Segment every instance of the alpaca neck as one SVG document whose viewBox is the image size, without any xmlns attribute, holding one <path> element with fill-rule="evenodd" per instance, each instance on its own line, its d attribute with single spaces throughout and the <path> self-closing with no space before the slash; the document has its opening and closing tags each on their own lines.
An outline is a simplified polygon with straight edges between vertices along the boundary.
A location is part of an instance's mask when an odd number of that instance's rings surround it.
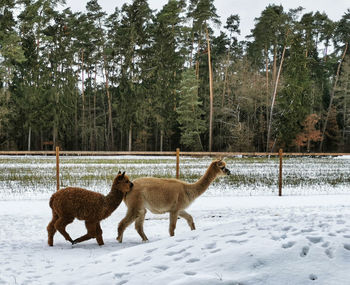
<svg viewBox="0 0 350 285">
<path fill-rule="evenodd" d="M 113 184 L 111 191 L 105 196 L 105 212 L 104 216 L 106 217 L 110 216 L 113 211 L 119 206 L 123 199 L 124 194 L 116 188 L 117 187 Z"/>
<path fill-rule="evenodd" d="M 217 173 L 214 172 L 212 165 L 207 169 L 206 173 L 196 182 L 197 183 L 191 184 L 191 193 L 190 193 L 193 198 L 194 199 L 198 197 L 204 193 L 208 188 L 210 184 L 214 181 L 217 176 Z"/>
</svg>

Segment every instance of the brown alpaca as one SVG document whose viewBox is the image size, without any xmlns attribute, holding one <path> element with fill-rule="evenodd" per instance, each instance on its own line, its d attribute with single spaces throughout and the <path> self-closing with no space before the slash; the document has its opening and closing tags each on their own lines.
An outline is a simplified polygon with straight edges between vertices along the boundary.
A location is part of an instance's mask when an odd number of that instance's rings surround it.
<svg viewBox="0 0 350 285">
<path fill-rule="evenodd" d="M 100 226 L 100 221 L 110 216 L 115 209 L 119 206 L 126 193 L 130 191 L 133 186 L 133 184 L 125 174 L 119 171 L 118 175 L 115 178 L 111 190 L 107 196 L 105 196 L 99 193 L 76 187 L 68 187 L 57 192 L 51 196 L 49 205 L 52 209 L 52 221 L 47 225 L 48 237 L 48 242 L 49 246 L 53 246 L 53 237 L 57 230 L 64 236 L 66 240 L 74 244 L 93 238 L 96 238 L 98 244 L 103 246 L 102 230 Z M 65 229 L 68 224 L 72 223 L 75 218 L 81 220 L 85 220 L 85 225 L 88 233 L 78 238 L 73 241 Z"/>
<path fill-rule="evenodd" d="M 226 163 L 221 160 L 214 160 L 211 164 L 204 175 L 195 183 L 191 184 L 175 179 L 167 179 L 146 177 L 134 180 L 134 185 L 133 190 L 125 195 L 124 201 L 128 208 L 126 216 L 120 221 L 118 228 L 118 234 L 117 241 L 122 242 L 124 230 L 135 220 L 135 228 L 144 242 L 148 240 L 143 230 L 143 225 L 147 209 L 156 214 L 170 213 L 170 219 L 169 230 L 170 236 L 174 236 L 174 232 L 178 216 L 185 218 L 192 231 L 196 229 L 192 216 L 184 210 L 198 197 L 205 192 L 209 186 L 218 176 L 225 175 L 229 175 L 230 171 L 226 167 Z"/>
</svg>

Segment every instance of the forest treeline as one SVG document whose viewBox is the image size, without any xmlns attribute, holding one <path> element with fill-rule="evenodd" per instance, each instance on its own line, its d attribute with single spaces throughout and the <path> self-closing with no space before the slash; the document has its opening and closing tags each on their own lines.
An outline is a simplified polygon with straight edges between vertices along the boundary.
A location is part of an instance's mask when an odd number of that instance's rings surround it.
<svg viewBox="0 0 350 285">
<path fill-rule="evenodd" d="M 232 14 L 224 23 L 220 22 L 213 0 L 171 0 L 158 11 L 151 10 L 147 0 L 136 0 L 115 9 L 113 13 L 107 15 L 96 0 L 87 1 L 85 12 L 73 13 L 62 0 L 5 0 L 0 2 L 0 150 L 40 150 L 51 146 L 48 141 L 66 150 L 173 150 L 177 147 L 193 151 L 271 151 L 281 147 L 286 151 L 350 151 L 350 9 L 337 21 L 332 21 L 326 14 L 315 11 L 306 14 L 301 6 L 287 11 L 281 5 L 269 5 L 262 11 L 248 37 L 240 41 L 240 18 L 231 5 Z"/>
</svg>

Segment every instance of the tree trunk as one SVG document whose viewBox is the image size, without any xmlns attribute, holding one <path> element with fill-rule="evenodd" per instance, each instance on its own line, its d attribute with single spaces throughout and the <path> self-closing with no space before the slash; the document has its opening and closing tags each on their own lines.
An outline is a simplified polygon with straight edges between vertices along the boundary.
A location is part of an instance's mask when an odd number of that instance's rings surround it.
<svg viewBox="0 0 350 285">
<path fill-rule="evenodd" d="M 206 35 L 208 51 L 208 57 L 209 77 L 209 82 L 210 100 L 210 104 L 209 123 L 209 152 L 213 151 L 212 150 L 212 135 L 213 115 L 213 82 L 212 67 L 211 62 L 210 43 L 209 36 L 207 26 L 206 28 Z"/>
<path fill-rule="evenodd" d="M 162 129 L 160 132 L 160 152 L 164 151 L 163 150 L 163 139 L 164 133 Z"/>
<path fill-rule="evenodd" d="M 111 96 L 109 90 L 109 80 L 108 73 L 106 65 L 106 58 L 104 54 L 104 59 L 105 77 L 105 85 L 108 102 L 108 132 L 110 139 L 110 146 L 112 151 L 114 148 L 114 136 L 113 132 L 112 115 L 112 101 Z"/>
<path fill-rule="evenodd" d="M 95 65 L 95 69 L 94 86 L 95 84 L 93 99 L 94 103 L 93 101 L 93 127 L 94 145 L 94 150 L 97 150 L 98 148 L 98 142 L 97 144 L 98 138 L 97 130 L 96 117 L 96 109 L 97 85 L 97 64 Z"/>
<path fill-rule="evenodd" d="M 26 150 L 30 151 L 31 149 L 31 126 L 29 126 L 28 137 L 28 149 Z"/>
<path fill-rule="evenodd" d="M 273 83 L 275 83 L 277 79 L 276 80 L 277 66 L 277 49 L 275 44 L 274 49 L 273 64 L 273 73 L 272 77 Z"/>
<path fill-rule="evenodd" d="M 268 127 L 266 151 L 267 153 L 269 150 L 269 143 L 271 132 L 272 118 L 273 114 L 273 110 L 275 103 L 277 91 L 279 81 L 283 63 L 286 49 L 286 44 L 283 49 L 281 60 L 277 76 L 274 89 L 274 93 L 273 93 L 271 106 L 270 113 L 269 123 Z"/>
<path fill-rule="evenodd" d="M 223 88 L 222 99 L 221 106 L 223 109 L 224 105 L 225 95 L 226 91 L 227 79 L 228 75 L 228 71 L 230 55 L 230 48 L 227 52 L 227 55 L 225 67 L 224 78 Z"/>
<path fill-rule="evenodd" d="M 132 151 L 132 125 L 130 124 L 129 132 L 128 145 L 128 151 Z"/>
<path fill-rule="evenodd" d="M 79 94 L 77 94 L 77 96 L 75 100 L 75 105 L 74 122 L 75 120 L 74 131 L 75 134 L 74 139 L 74 149 L 77 150 L 78 150 L 78 133 L 79 135 L 78 130 L 78 96 Z M 78 93 L 78 91 L 76 92 Z"/>
<path fill-rule="evenodd" d="M 84 50 L 82 50 L 81 58 L 82 62 L 81 64 L 82 74 L 82 134 L 81 132 L 82 138 L 82 150 L 85 150 L 86 145 L 85 144 L 85 133 L 86 135 L 85 128 L 85 102 L 84 85 Z"/>
<path fill-rule="evenodd" d="M 198 47 L 197 54 L 197 59 L 195 64 L 196 78 L 198 81 L 199 79 L 199 63 L 200 53 L 200 49 L 201 41 L 199 37 Z"/>
<path fill-rule="evenodd" d="M 337 70 L 334 84 L 330 98 L 330 100 L 328 110 L 324 124 L 322 134 L 320 146 L 320 151 L 322 151 L 323 147 L 323 145 L 324 137 L 327 126 L 330 113 L 333 102 L 334 96 L 336 90 L 337 84 L 339 77 L 341 66 L 346 54 L 348 47 L 348 43 L 346 43 L 345 46 L 343 54 L 339 63 L 338 66 Z"/>
<path fill-rule="evenodd" d="M 269 115 L 268 111 L 269 101 L 269 69 L 268 65 L 269 61 L 268 56 L 268 49 L 269 48 L 265 47 L 265 66 L 266 72 L 265 70 L 266 78 L 266 129 L 268 129 L 269 123 Z M 265 149 L 264 142 L 264 138 L 262 141 L 264 149 Z M 264 133 L 263 136 L 261 137 L 264 137 Z M 264 129 L 263 132 L 265 132 Z"/>
</svg>

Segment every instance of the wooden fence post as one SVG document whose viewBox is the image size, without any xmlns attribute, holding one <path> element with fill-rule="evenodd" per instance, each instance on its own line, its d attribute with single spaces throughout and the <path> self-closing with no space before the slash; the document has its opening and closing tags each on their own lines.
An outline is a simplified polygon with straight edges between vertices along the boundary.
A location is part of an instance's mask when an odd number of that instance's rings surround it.
<svg viewBox="0 0 350 285">
<path fill-rule="evenodd" d="M 56 179 L 57 191 L 58 191 L 60 187 L 59 183 L 60 185 L 59 178 L 59 148 L 60 147 L 56 146 Z"/>
<path fill-rule="evenodd" d="M 180 171 L 179 166 L 179 162 L 180 150 L 178 147 L 176 150 L 176 179 L 179 179 L 179 173 Z"/>
<path fill-rule="evenodd" d="M 279 196 L 282 196 L 282 164 L 283 150 L 281 149 L 279 149 Z"/>
</svg>

